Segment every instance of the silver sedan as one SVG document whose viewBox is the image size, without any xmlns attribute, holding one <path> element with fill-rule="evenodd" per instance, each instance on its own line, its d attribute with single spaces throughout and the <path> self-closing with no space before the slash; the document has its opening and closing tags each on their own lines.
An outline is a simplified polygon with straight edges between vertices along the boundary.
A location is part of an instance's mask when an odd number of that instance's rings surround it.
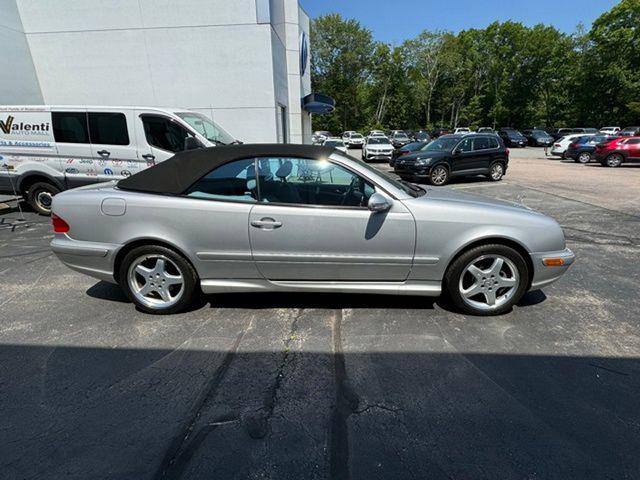
<svg viewBox="0 0 640 480">
<path fill-rule="evenodd" d="M 139 309 L 151 313 L 173 313 L 187 308 L 197 293 L 292 291 L 338 292 L 436 296 L 446 291 L 457 308 L 470 314 L 489 315 L 507 312 L 527 290 L 544 287 L 559 279 L 576 258 L 566 246 L 562 229 L 553 219 L 520 205 L 441 189 L 427 191 L 412 184 L 400 182 L 358 160 L 330 148 L 288 145 L 242 145 L 185 152 L 125 180 L 65 191 L 53 200 L 54 252 L 70 268 L 102 280 L 118 283 Z"/>
</svg>

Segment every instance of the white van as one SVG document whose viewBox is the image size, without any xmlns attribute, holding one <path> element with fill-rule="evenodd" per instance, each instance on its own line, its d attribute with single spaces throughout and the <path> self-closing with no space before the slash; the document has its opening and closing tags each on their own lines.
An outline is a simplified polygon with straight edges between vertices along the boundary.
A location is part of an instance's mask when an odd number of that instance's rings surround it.
<svg viewBox="0 0 640 480">
<path fill-rule="evenodd" d="M 0 106 L 0 194 L 22 194 L 34 210 L 43 215 L 50 214 L 51 199 L 57 192 L 79 186 L 122 178 L 136 173 L 169 158 L 179 151 L 218 145 L 236 143 L 235 139 L 219 126 L 202 114 L 182 109 L 136 107 L 50 106 Z"/>
</svg>

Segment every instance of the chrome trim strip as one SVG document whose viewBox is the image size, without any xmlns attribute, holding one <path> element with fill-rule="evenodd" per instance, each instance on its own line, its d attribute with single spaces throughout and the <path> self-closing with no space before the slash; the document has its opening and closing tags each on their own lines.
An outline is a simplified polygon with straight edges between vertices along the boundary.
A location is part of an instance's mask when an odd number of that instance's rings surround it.
<svg viewBox="0 0 640 480">
<path fill-rule="evenodd" d="M 251 252 L 215 252 L 205 251 L 203 252 L 197 252 L 196 256 L 199 260 L 208 261 L 253 261 L 252 257 Z"/>
<path fill-rule="evenodd" d="M 294 263 L 319 263 L 378 264 L 387 264 L 410 265 L 412 261 L 412 256 L 383 256 L 361 255 L 312 254 L 292 254 L 270 253 L 254 253 L 253 257 L 256 262 L 271 262 Z"/>
</svg>

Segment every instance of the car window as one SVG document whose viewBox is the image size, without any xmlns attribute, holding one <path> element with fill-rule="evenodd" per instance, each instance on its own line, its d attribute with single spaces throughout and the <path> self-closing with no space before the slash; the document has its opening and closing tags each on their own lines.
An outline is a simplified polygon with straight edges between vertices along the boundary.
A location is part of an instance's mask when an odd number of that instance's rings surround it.
<svg viewBox="0 0 640 480">
<path fill-rule="evenodd" d="M 273 203 L 340 207 L 338 206 L 357 207 L 366 207 L 370 196 L 375 192 L 374 187 L 360 176 L 339 165 L 327 161 L 295 158 L 258 158 L 258 163 L 260 202 Z"/>
<path fill-rule="evenodd" d="M 89 144 L 89 139 L 87 117 L 86 113 L 82 112 L 52 112 L 52 125 L 55 139 L 57 143 L 72 143 Z"/>
<path fill-rule="evenodd" d="M 495 148 L 496 147 L 491 147 L 490 143 L 490 139 L 487 137 L 479 137 L 473 139 L 473 150 L 475 151 L 482 150 L 486 150 L 491 148 Z"/>
<path fill-rule="evenodd" d="M 222 165 L 203 177 L 199 180 L 187 190 L 186 195 L 191 197 L 218 200 L 226 200 L 248 202 L 255 202 L 257 199 L 257 188 L 255 174 L 255 159 L 242 159 Z"/>
<path fill-rule="evenodd" d="M 491 137 L 489 137 L 489 148 L 493 149 L 495 148 L 499 148 L 500 145 L 497 138 Z"/>
<path fill-rule="evenodd" d="M 456 148 L 458 150 L 462 152 L 468 152 L 472 151 L 472 138 L 468 138 L 460 142 Z"/>
<path fill-rule="evenodd" d="M 636 145 L 640 144 L 640 139 L 631 139 L 626 142 L 627 145 Z"/>
<path fill-rule="evenodd" d="M 88 114 L 89 128 L 91 142 L 95 144 L 114 145 L 129 145 L 129 137 L 127 127 L 126 118 L 123 113 L 115 113 L 111 112 L 97 113 L 91 112 Z"/>
<path fill-rule="evenodd" d="M 185 139 L 193 135 L 186 129 L 170 119 L 166 117 L 153 115 L 141 115 L 147 142 L 152 146 L 171 152 L 178 152 L 185 150 Z"/>
</svg>

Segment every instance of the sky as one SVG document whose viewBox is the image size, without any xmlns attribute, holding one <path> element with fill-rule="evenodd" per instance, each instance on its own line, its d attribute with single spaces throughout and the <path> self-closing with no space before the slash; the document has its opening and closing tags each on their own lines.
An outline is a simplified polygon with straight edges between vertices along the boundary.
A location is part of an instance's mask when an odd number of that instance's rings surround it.
<svg viewBox="0 0 640 480">
<path fill-rule="evenodd" d="M 456 32 L 470 28 L 482 28 L 494 21 L 514 20 L 530 26 L 539 23 L 550 24 L 567 33 L 573 33 L 580 22 L 588 29 L 593 21 L 616 4 L 617 0 L 432 0 L 300 0 L 304 9 L 312 18 L 329 13 L 339 13 L 348 18 L 355 18 L 365 27 L 371 30 L 377 40 L 393 43 L 399 43 L 408 38 L 414 37 L 423 30 L 444 30 Z"/>
</svg>

